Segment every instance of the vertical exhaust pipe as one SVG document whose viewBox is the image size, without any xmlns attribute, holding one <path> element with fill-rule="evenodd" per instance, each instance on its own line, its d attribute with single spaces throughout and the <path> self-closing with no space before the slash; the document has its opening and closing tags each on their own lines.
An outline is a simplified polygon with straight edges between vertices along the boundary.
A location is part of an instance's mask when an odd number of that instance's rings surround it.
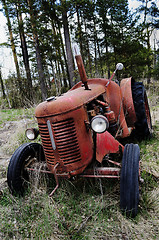
<svg viewBox="0 0 159 240">
<path fill-rule="evenodd" d="M 84 66 L 83 61 L 81 55 L 77 55 L 76 53 L 75 57 L 78 68 L 78 69 L 82 83 L 84 84 L 85 90 L 89 90 L 88 84 L 87 81 L 87 77 Z M 76 49 L 75 50 L 76 52 Z"/>
</svg>

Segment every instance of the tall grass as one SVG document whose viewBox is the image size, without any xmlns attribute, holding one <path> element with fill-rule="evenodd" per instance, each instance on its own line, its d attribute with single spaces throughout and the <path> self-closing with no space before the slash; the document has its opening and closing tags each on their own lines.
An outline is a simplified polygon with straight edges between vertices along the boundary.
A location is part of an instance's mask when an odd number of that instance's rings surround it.
<svg viewBox="0 0 159 240">
<path fill-rule="evenodd" d="M 101 180 L 79 179 L 75 181 L 61 180 L 60 183 L 60 187 L 55 193 L 53 197 L 49 198 L 49 194 L 55 186 L 55 182 L 53 179 L 49 180 L 49 187 L 46 180 L 42 185 L 34 184 L 34 188 L 29 190 L 24 197 L 15 197 L 10 194 L 6 183 L 1 184 L 0 201 L 0 214 L 1 218 L 0 233 L 0 238 L 3 239 L 135 239 L 157 239 L 158 234 L 159 204 L 159 195 L 158 180 L 152 175 L 143 170 L 142 175 L 144 181 L 140 190 L 142 194 L 141 196 L 139 208 L 139 213 L 135 219 L 128 219 L 121 214 L 119 206 L 119 180 Z"/>
<path fill-rule="evenodd" d="M 159 123 L 157 119 L 154 122 L 154 138 L 140 143 L 142 165 L 141 166 L 142 171 L 141 175 L 144 181 L 140 186 L 140 192 L 139 213 L 135 219 L 128 218 L 121 214 L 119 204 L 119 192 L 120 184 L 119 180 L 77 179 L 74 181 L 64 180 L 60 180 L 60 186 L 51 199 L 49 194 L 55 186 L 54 178 L 47 178 L 44 175 L 42 180 L 38 177 L 24 197 L 15 197 L 10 194 L 6 181 L 6 168 L 0 168 L 0 217 L 1 221 L 0 228 L 0 239 L 49 239 L 53 240 L 60 239 L 69 240 L 67 239 L 102 240 L 117 240 L 121 239 L 128 240 L 137 240 L 158 239 L 159 233 L 159 175 Z M 157 104 L 150 107 L 157 108 Z M 154 99 L 154 96 L 150 95 L 148 96 Z M 25 140 L 23 138 L 20 142 Z"/>
</svg>

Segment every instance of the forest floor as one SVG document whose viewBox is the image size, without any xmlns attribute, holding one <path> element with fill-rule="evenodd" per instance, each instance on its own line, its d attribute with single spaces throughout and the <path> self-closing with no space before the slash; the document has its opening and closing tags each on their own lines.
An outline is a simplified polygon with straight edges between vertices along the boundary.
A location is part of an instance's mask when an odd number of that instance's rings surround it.
<svg viewBox="0 0 159 240">
<path fill-rule="evenodd" d="M 39 189 L 33 194 L 24 196 L 24 199 L 18 197 L 14 197 L 9 193 L 7 185 L 6 173 L 9 160 L 12 154 L 18 146 L 26 141 L 26 138 L 23 136 L 26 128 L 31 125 L 36 125 L 36 120 L 29 115 L 29 117 L 24 114 L 16 117 L 13 121 L 12 118 L 4 119 L 0 124 L 0 216 L 1 220 L 0 235 L 0 239 L 91 239 L 96 239 L 107 240 L 112 239 L 116 240 L 121 239 L 127 240 L 146 239 L 159 239 L 159 145 L 159 96 L 151 90 L 148 92 L 152 121 L 154 132 L 154 138 L 140 143 L 142 166 L 142 175 L 144 182 L 142 186 L 140 203 L 139 208 L 139 213 L 135 219 L 128 219 L 120 213 L 119 204 L 119 183 L 112 181 L 98 181 L 94 182 L 86 180 L 82 180 L 77 183 L 71 183 L 68 181 L 62 181 L 61 186 L 55 195 L 52 199 L 48 198 L 48 189 Z M 4 115 L 9 113 L 1 112 Z"/>
</svg>

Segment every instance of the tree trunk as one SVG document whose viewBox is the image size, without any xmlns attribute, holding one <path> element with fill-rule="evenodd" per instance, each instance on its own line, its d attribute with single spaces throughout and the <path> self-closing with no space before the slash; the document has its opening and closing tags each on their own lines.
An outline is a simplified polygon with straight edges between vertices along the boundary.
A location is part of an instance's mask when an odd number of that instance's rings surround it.
<svg viewBox="0 0 159 240">
<path fill-rule="evenodd" d="M 106 45 L 106 60 L 108 71 L 108 80 L 110 77 L 110 67 L 108 53 L 109 53 L 108 50 L 108 45 Z"/>
<path fill-rule="evenodd" d="M 109 54 L 108 48 L 107 35 L 106 31 L 104 32 L 105 36 L 105 42 L 106 56 L 106 62 L 108 74 L 108 80 L 110 77 L 110 67 L 108 54 Z"/>
<path fill-rule="evenodd" d="M 56 94 L 57 96 L 61 95 L 61 83 L 59 79 L 59 70 L 57 61 L 55 59 L 55 64 L 56 74 L 53 68 L 53 71 L 54 77 L 56 89 Z M 58 76 L 58 81 L 57 79 Z"/>
<path fill-rule="evenodd" d="M 4 86 L 2 77 L 1 72 L 1 68 L 0 71 L 0 82 L 3 96 L 4 100 L 6 97 Z"/>
<path fill-rule="evenodd" d="M 70 36 L 69 32 L 69 28 L 67 15 L 66 4 L 66 0 L 61 0 L 62 6 L 63 7 L 62 12 L 62 19 L 64 30 L 64 34 L 66 50 L 67 60 L 68 64 L 69 76 L 70 79 L 69 84 L 71 88 L 74 84 L 73 82 L 74 76 L 74 64 L 72 51 L 71 46 Z"/>
<path fill-rule="evenodd" d="M 80 15 L 79 11 L 78 4 L 76 6 L 77 20 L 77 26 L 78 24 L 77 31 L 77 35 L 80 47 L 80 52 L 83 60 L 84 60 L 83 51 L 82 36 L 82 32 L 80 19 Z"/>
<path fill-rule="evenodd" d="M 146 38 L 147 38 L 146 40 L 148 52 L 147 59 L 147 65 L 148 71 L 147 80 L 147 84 L 149 84 L 151 79 L 151 69 L 152 71 L 151 66 L 151 58 L 150 54 L 151 56 L 150 50 L 151 52 L 150 39 L 150 34 L 151 36 L 150 31 L 152 30 L 149 30 L 149 26 L 147 26 L 146 25 L 147 23 L 148 7 L 148 2 L 150 1 L 146 0 L 145 3 L 144 19 L 144 26 L 146 26 L 146 34 Z"/>
<path fill-rule="evenodd" d="M 20 3 L 18 1 L 17 14 L 19 29 L 19 31 L 21 43 L 23 59 L 26 73 L 27 79 L 27 83 L 28 83 L 27 85 L 28 97 L 30 101 L 32 98 L 32 82 L 30 69 L 29 62 L 29 57 L 27 47 L 26 40 L 25 36 L 24 31 L 23 21 L 21 11 Z"/>
<path fill-rule="evenodd" d="M 11 105 L 8 95 L 7 90 L 4 83 L 3 82 L 2 76 L 1 73 L 1 68 L 0 70 L 0 82 L 3 96 L 4 99 L 7 99 L 8 104 L 10 109 L 11 109 Z"/>
<path fill-rule="evenodd" d="M 94 15 L 93 17 L 93 22 L 94 36 L 94 41 L 95 53 L 96 59 L 97 57 L 97 52 L 98 54 L 98 59 L 100 67 L 100 73 L 102 76 L 103 78 L 103 70 L 101 56 L 100 48 L 99 43 L 97 32 L 96 25 L 96 19 Z M 95 66 L 97 65 L 96 60 L 95 58 Z"/>
<path fill-rule="evenodd" d="M 65 52 L 64 47 L 64 45 L 61 33 L 60 26 L 59 22 L 57 23 L 58 25 L 58 33 L 60 37 L 60 41 L 62 50 L 62 54 L 63 54 L 64 61 L 66 68 L 68 78 L 69 80 L 69 74 L 68 65 Z"/>
<path fill-rule="evenodd" d="M 64 82 L 64 86 L 67 87 L 66 75 L 65 72 L 62 59 L 61 53 L 60 44 L 57 45 L 57 49 L 56 54 L 58 60 L 59 57 L 59 61 L 61 66 L 63 77 Z M 52 25 L 53 35 L 57 36 L 57 33 L 53 22 L 52 20 Z"/>
<path fill-rule="evenodd" d="M 150 30 L 149 32 L 148 26 L 146 30 L 147 32 L 147 47 L 148 51 L 147 60 L 148 73 L 147 80 L 147 84 L 150 84 L 151 78 L 151 74 L 152 70 L 151 65 L 151 53 L 150 38 Z"/>
<path fill-rule="evenodd" d="M 31 25 L 33 34 L 34 44 L 36 52 L 36 57 L 38 73 L 39 74 L 40 86 L 42 94 L 42 98 L 44 101 L 47 97 L 47 92 L 45 84 L 45 77 L 43 67 L 42 61 L 41 54 L 39 46 L 39 42 L 38 37 L 36 26 L 36 17 L 37 17 L 34 12 L 32 1 L 33 0 L 27 0 L 29 8 L 29 10 Z"/>
<path fill-rule="evenodd" d="M 86 40 L 85 45 L 86 43 L 86 50 L 88 58 L 89 69 L 90 77 L 92 77 L 92 63 L 91 58 L 89 44 L 89 40 L 87 36 Z M 87 25 L 85 20 L 83 20 L 85 28 L 85 32 L 87 33 L 88 32 Z"/>
<path fill-rule="evenodd" d="M 21 94 L 23 93 L 22 88 L 22 83 L 20 74 L 20 70 L 17 57 L 15 43 L 14 45 L 14 40 L 12 30 L 11 23 L 8 10 L 7 5 L 5 0 L 2 0 L 3 5 L 5 12 L 5 13 L 7 20 L 8 29 L 10 37 L 11 45 L 11 47 L 13 55 L 15 65 L 18 81 L 18 86 Z"/>
<path fill-rule="evenodd" d="M 50 13 L 51 22 L 53 31 L 53 35 L 54 34 L 58 35 L 59 40 L 59 44 L 57 44 L 58 52 L 58 53 L 60 57 L 60 62 L 63 75 L 64 85 L 66 89 L 68 85 L 67 83 L 67 79 L 66 78 L 70 79 L 69 78 L 68 66 L 67 64 L 66 55 L 65 53 L 63 41 L 60 28 L 61 28 L 60 23 L 60 21 L 56 13 L 55 7 L 54 5 L 56 0 L 50 1 L 48 0 L 47 2 L 49 6 L 50 11 L 51 15 Z M 66 66 L 67 75 L 65 74 L 65 70 L 64 66 L 65 63 L 65 68 Z M 62 59 L 62 55 L 64 59 L 64 65 Z M 61 51 L 62 49 L 62 53 L 61 55 Z"/>
</svg>

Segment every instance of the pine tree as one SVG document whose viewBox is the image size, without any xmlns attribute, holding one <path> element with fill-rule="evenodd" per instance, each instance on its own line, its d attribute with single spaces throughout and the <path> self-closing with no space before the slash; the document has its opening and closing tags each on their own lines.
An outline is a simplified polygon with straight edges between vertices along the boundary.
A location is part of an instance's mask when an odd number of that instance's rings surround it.
<svg viewBox="0 0 159 240">
<path fill-rule="evenodd" d="M 4 90 L 4 85 L 1 72 L 1 67 L 0 69 L 0 81 L 2 93 L 4 100 L 6 98 L 5 89 Z"/>
<path fill-rule="evenodd" d="M 73 81 L 75 76 L 74 73 L 74 63 L 72 51 L 71 45 L 70 34 L 68 21 L 67 12 L 66 0 L 61 0 L 61 4 L 62 10 L 61 8 L 62 14 L 62 19 L 64 30 L 65 45 L 66 49 L 67 61 L 68 65 L 69 77 L 70 81 L 69 82 L 71 88 L 74 84 Z"/>
<path fill-rule="evenodd" d="M 32 82 L 30 69 L 29 60 L 28 48 L 27 47 L 26 39 L 24 31 L 24 25 L 22 17 L 21 6 L 21 5 L 20 1 L 17 1 L 16 6 L 17 16 L 19 29 L 19 33 L 21 42 L 21 46 L 23 59 L 24 64 L 27 78 L 27 95 L 30 101 L 31 99 L 32 101 Z"/>
<path fill-rule="evenodd" d="M 10 38 L 12 53 L 13 53 L 13 57 L 15 65 L 16 71 L 18 82 L 19 91 L 22 95 L 23 94 L 22 83 L 20 72 L 19 63 L 18 64 L 18 59 L 16 51 L 16 47 L 14 42 L 14 38 L 13 35 L 11 22 L 10 18 L 9 13 L 7 2 L 6 0 L 1 0 L 2 2 L 5 13 L 5 15 L 7 19 L 7 24 Z"/>
<path fill-rule="evenodd" d="M 45 76 L 43 66 L 41 55 L 39 44 L 39 39 L 36 24 L 36 19 L 38 18 L 37 13 L 35 8 L 34 10 L 34 1 L 32 0 L 27 0 L 28 5 L 29 9 L 30 19 L 32 29 L 34 44 L 36 52 L 36 57 L 38 73 L 39 74 L 40 86 L 42 94 L 42 98 L 44 101 L 47 97 L 47 92 L 45 82 Z"/>
<path fill-rule="evenodd" d="M 143 42 L 145 42 L 147 47 L 147 66 L 148 70 L 147 77 L 147 82 L 149 85 L 152 74 L 152 60 L 153 60 L 152 56 L 152 52 L 150 40 L 152 34 L 155 28 L 159 28 L 159 19 L 158 21 L 159 15 L 159 10 L 155 2 L 156 1 L 148 0 L 139 0 L 141 3 L 140 7 L 138 9 L 139 12 L 144 14 L 143 15 L 142 29 L 143 31 Z"/>
</svg>

